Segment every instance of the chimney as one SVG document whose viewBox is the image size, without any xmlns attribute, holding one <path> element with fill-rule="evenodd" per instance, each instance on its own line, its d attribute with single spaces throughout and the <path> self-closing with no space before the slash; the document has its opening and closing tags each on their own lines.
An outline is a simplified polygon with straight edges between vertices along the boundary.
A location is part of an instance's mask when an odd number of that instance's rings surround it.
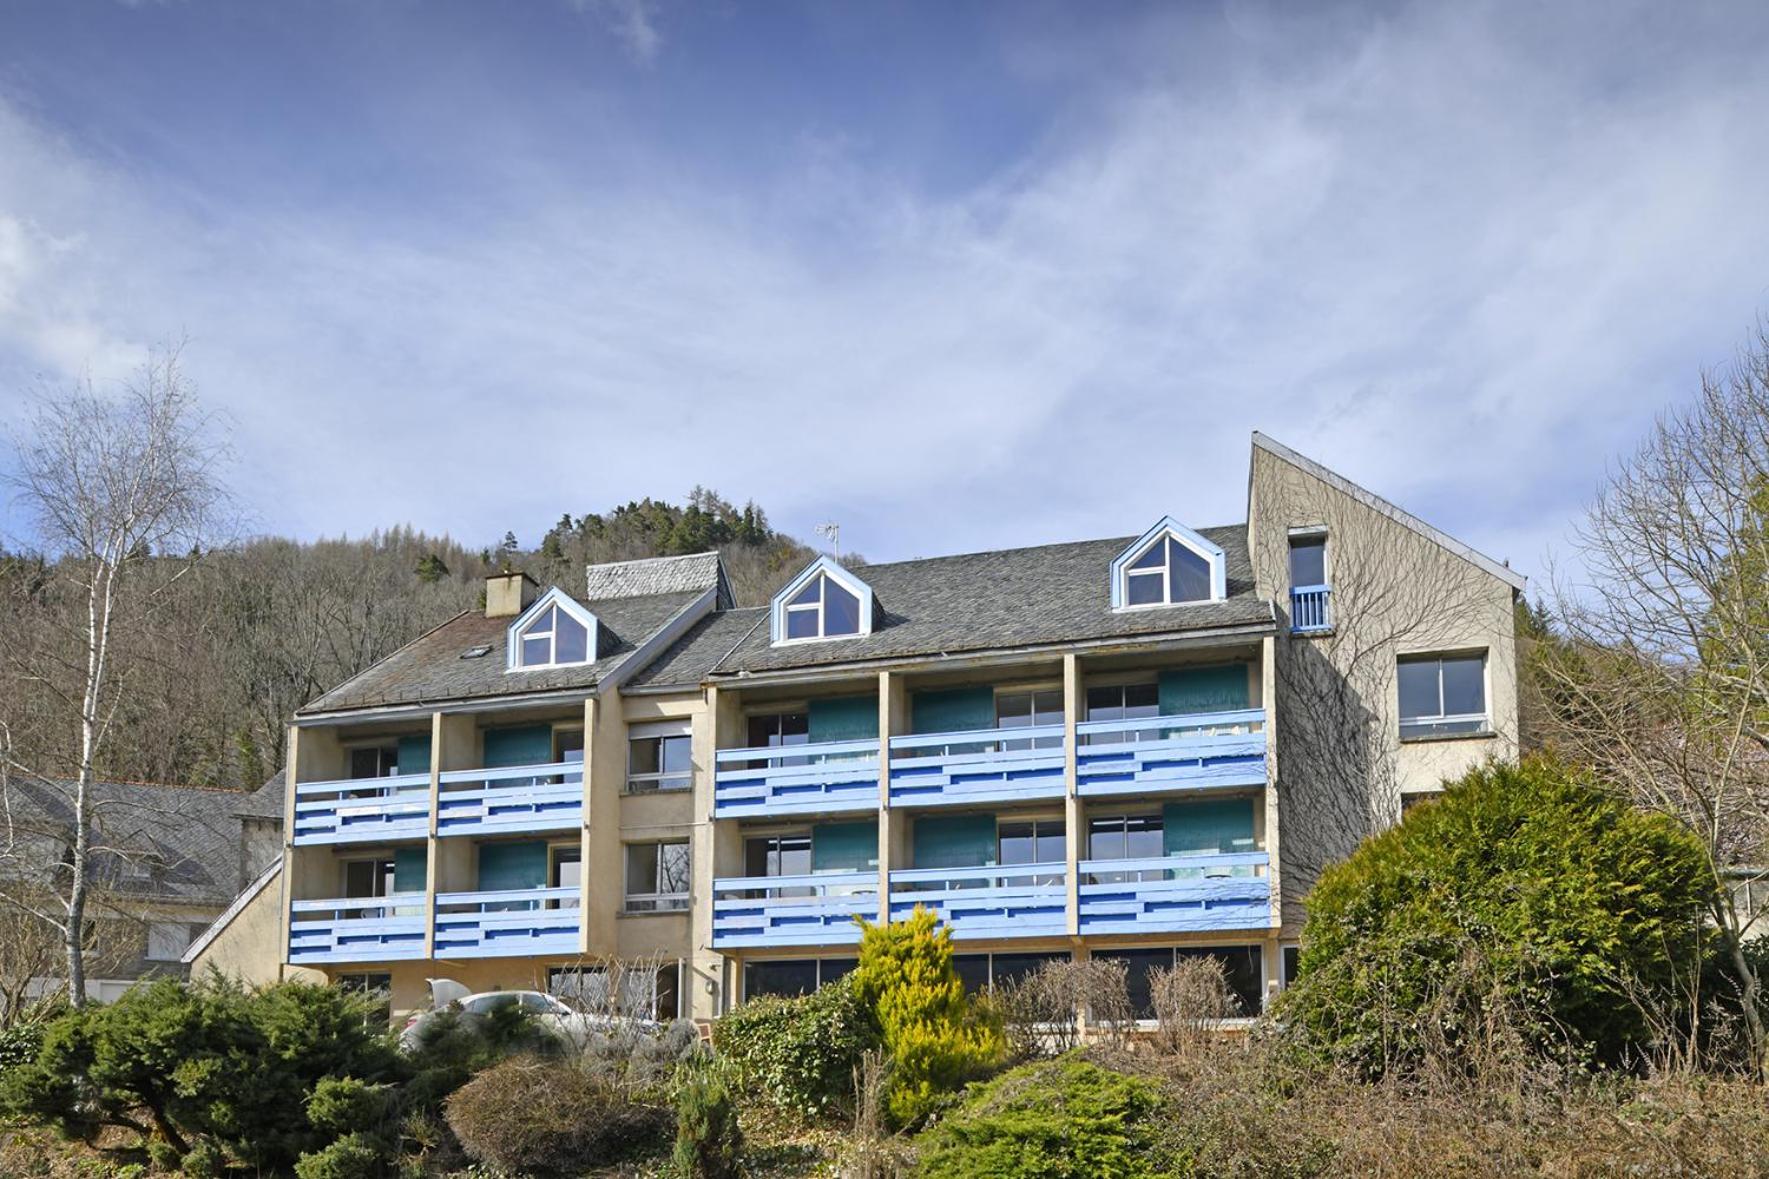
<svg viewBox="0 0 1769 1179">
<path fill-rule="evenodd" d="M 485 593 L 486 617 L 492 618 L 517 616 L 536 599 L 538 587 L 537 583 L 525 573 L 505 571 L 487 576 Z"/>
</svg>

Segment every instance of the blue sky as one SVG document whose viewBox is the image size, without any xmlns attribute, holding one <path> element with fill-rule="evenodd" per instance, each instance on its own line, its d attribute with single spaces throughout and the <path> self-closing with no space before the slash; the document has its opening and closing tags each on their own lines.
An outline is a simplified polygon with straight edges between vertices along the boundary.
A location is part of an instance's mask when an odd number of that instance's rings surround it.
<svg viewBox="0 0 1769 1179">
<path fill-rule="evenodd" d="M 539 0 L 528 3 L 42 3 L 0 2 L 0 419 L 16 424 L 34 386 L 124 375 L 154 342 L 188 334 L 187 369 L 234 425 L 236 492 L 260 529 L 314 537 L 406 522 L 482 544 L 511 529 L 531 545 L 553 519 L 648 495 L 677 499 L 697 482 L 765 504 L 778 525 L 806 537 L 825 518 L 873 560 L 1139 531 L 1165 512 L 1200 526 L 1242 518 L 1249 431 L 1259 428 L 1531 573 L 1540 573 L 1603 468 L 1769 312 L 1768 6 L 1734 5 L 885 4 Z"/>
</svg>

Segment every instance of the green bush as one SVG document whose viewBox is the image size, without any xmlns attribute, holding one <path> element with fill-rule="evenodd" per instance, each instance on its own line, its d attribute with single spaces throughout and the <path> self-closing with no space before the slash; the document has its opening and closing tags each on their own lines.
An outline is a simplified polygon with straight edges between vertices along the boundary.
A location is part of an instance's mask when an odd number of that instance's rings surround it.
<svg viewBox="0 0 1769 1179">
<path fill-rule="evenodd" d="M 339 1137 L 360 1131 L 369 1132 L 377 1130 L 392 1114 L 395 1105 L 393 1089 L 387 1085 L 370 1085 L 355 1078 L 326 1077 L 318 1082 L 307 1102 L 308 1120 L 315 1130 L 325 1135 Z"/>
<path fill-rule="evenodd" d="M 0 1030 L 0 1074 L 13 1066 L 30 1063 L 41 1049 L 45 1028 L 43 1022 L 25 1021 Z"/>
<path fill-rule="evenodd" d="M 1704 914 L 1713 894 L 1700 845 L 1665 818 L 1635 811 L 1589 782 L 1545 760 L 1517 766 L 1493 765 L 1472 771 L 1399 825 L 1367 841 L 1346 861 L 1326 871 L 1310 895 L 1298 981 L 1281 997 L 1276 1012 L 1291 1039 L 1310 1053 L 1375 1073 L 1416 1062 L 1429 1052 L 1451 1061 L 1506 1034 L 1531 1053 L 1550 1048 L 1616 1062 L 1643 1043 L 1649 1031 L 1641 1008 L 1676 1011 L 1678 987 L 1701 969 L 1707 942 Z"/>
<path fill-rule="evenodd" d="M 918 906 L 908 920 L 875 926 L 863 922 L 859 964 L 854 975 L 863 1003 L 874 1011 L 891 1065 L 885 1103 L 887 1116 L 897 1127 L 912 1126 L 934 1111 L 968 1081 L 985 1074 L 1004 1060 L 1007 1051 L 1000 1026 L 982 1008 L 971 1007 L 953 963 L 950 929 L 939 925 L 935 914 Z"/>
<path fill-rule="evenodd" d="M 184 1169 L 208 1165 L 210 1157 L 260 1170 L 286 1170 L 301 1154 L 323 1147 L 334 1135 L 309 1121 L 309 1097 L 326 1077 L 352 1076 L 370 1083 L 397 1080 L 402 1065 L 387 1035 L 370 1030 L 373 1000 L 332 988 L 292 983 L 251 991 L 217 980 L 192 985 L 162 980 L 128 991 L 114 1003 L 69 1012 L 49 1024 L 35 1059 L 0 1075 L 0 1111 L 87 1140 L 105 1126 L 119 1126 L 157 1138 L 185 1157 Z"/>
<path fill-rule="evenodd" d="M 572 1176 L 592 1167 L 662 1150 L 674 1120 L 668 1108 L 634 1101 L 614 1085 L 576 1065 L 519 1056 L 494 1065 L 457 1090 L 446 1102 L 446 1120 L 469 1157 L 506 1173 Z"/>
<path fill-rule="evenodd" d="M 384 1172 L 388 1151 L 386 1144 L 374 1135 L 362 1132 L 353 1132 L 339 1138 L 320 1150 L 303 1155 L 295 1164 L 296 1179 L 377 1179 Z"/>
<path fill-rule="evenodd" d="M 1148 1080 L 1111 1071 L 1072 1056 L 1020 1066 L 973 1091 L 962 1104 L 916 1140 L 921 1156 L 919 1174 L 929 1179 L 1131 1179 L 1158 1174 L 1153 1114 L 1161 1105 L 1160 1091 Z"/>
<path fill-rule="evenodd" d="M 701 1068 L 687 1075 L 680 1087 L 677 1100 L 677 1134 L 673 1158 L 674 1165 L 682 1179 L 734 1179 L 738 1175 L 742 1136 L 738 1124 L 737 1107 L 721 1069 Z"/>
<path fill-rule="evenodd" d="M 854 1071 L 865 1052 L 876 1044 L 876 1033 L 851 975 L 800 998 L 762 997 L 750 1000 L 719 1020 L 714 1027 L 714 1049 L 735 1068 L 739 1084 L 747 1091 L 762 1094 L 786 1112 L 809 1119 L 825 1118 L 846 1110 L 852 1102 Z"/>
</svg>

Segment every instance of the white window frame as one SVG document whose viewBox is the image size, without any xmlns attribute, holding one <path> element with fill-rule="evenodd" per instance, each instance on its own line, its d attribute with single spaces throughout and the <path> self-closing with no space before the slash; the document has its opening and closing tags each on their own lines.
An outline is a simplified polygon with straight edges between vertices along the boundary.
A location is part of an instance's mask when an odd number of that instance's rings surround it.
<svg viewBox="0 0 1769 1179">
<path fill-rule="evenodd" d="M 624 790 L 626 794 L 674 793 L 692 789 L 693 778 L 691 722 L 685 720 L 632 725 L 628 726 L 628 766 Z M 632 746 L 634 742 L 648 740 L 663 740 L 669 738 L 687 738 L 690 742 L 690 767 L 685 773 L 671 773 L 660 770 L 655 772 L 635 773 L 633 769 Z M 660 747 L 659 765 L 662 764 Z"/>
<path fill-rule="evenodd" d="M 1404 741 L 1444 740 L 1487 737 L 1492 735 L 1491 710 L 1490 654 L 1487 649 L 1475 650 L 1408 653 L 1397 656 L 1395 703 L 1400 738 Z M 1479 713 L 1444 714 L 1443 709 L 1443 679 L 1442 662 L 1446 659 L 1479 659 L 1481 668 L 1483 711 Z M 1401 664 L 1433 662 L 1437 664 L 1437 679 L 1438 713 L 1408 717 L 1402 713 L 1399 686 Z M 1466 721 L 1479 721 L 1477 728 L 1459 731 L 1435 732 L 1407 732 L 1409 725 L 1434 725 Z"/>
<path fill-rule="evenodd" d="M 589 665 L 597 660 L 599 625 L 595 615 L 555 585 L 539 597 L 511 623 L 507 630 L 506 670 L 513 672 Z M 551 607 L 555 606 L 584 626 L 586 633 L 585 659 L 562 663 L 550 657 L 547 662 L 525 662 L 522 657 L 522 644 L 528 629 Z M 556 630 L 548 633 L 550 654 L 556 654 Z"/>
<path fill-rule="evenodd" d="M 1168 516 L 1147 531 L 1115 558 L 1110 567 L 1110 588 L 1112 608 L 1116 611 L 1127 611 L 1173 608 L 1226 599 L 1226 556 L 1222 548 Z M 1129 582 L 1132 566 L 1157 544 L 1164 544 L 1169 538 L 1205 561 L 1209 569 L 1210 591 L 1205 598 L 1180 601 L 1173 601 L 1172 570 L 1171 562 L 1164 561 L 1160 567 L 1163 590 L 1161 601 L 1130 605 Z M 1152 570 L 1138 571 L 1138 576 L 1152 576 Z"/>
<path fill-rule="evenodd" d="M 688 912 L 691 901 L 691 891 L 673 892 L 655 891 L 662 875 L 664 857 L 661 849 L 668 846 L 679 846 L 688 850 L 687 872 L 691 888 L 692 878 L 692 854 L 690 841 L 685 838 L 636 841 L 623 845 L 623 911 L 629 914 L 655 914 Z M 630 883 L 630 859 L 634 849 L 641 847 L 658 847 L 656 866 L 657 875 L 653 881 L 654 891 L 647 893 L 634 893 L 624 891 Z M 643 908 L 635 907 L 634 902 L 648 902 L 653 907 Z"/>
<path fill-rule="evenodd" d="M 870 634 L 873 626 L 874 600 L 872 589 L 852 573 L 826 555 L 818 558 L 774 596 L 771 611 L 771 640 L 774 645 L 782 645 L 851 639 Z M 856 632 L 831 635 L 825 631 L 825 585 L 820 586 L 816 602 L 797 605 L 789 604 L 813 581 L 820 578 L 832 580 L 858 599 L 858 626 Z M 816 634 L 792 638 L 788 637 L 787 619 L 789 614 L 813 613 L 817 619 Z"/>
</svg>

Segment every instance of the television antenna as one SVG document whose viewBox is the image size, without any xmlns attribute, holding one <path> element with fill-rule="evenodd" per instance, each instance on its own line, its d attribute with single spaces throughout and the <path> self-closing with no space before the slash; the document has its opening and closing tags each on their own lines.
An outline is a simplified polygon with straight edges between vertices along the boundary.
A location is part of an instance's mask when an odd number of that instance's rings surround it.
<svg viewBox="0 0 1769 1179">
<path fill-rule="evenodd" d="M 833 521 L 826 521 L 815 526 L 815 532 L 829 542 L 833 549 L 833 555 L 839 562 L 840 556 L 840 524 Z"/>
</svg>

